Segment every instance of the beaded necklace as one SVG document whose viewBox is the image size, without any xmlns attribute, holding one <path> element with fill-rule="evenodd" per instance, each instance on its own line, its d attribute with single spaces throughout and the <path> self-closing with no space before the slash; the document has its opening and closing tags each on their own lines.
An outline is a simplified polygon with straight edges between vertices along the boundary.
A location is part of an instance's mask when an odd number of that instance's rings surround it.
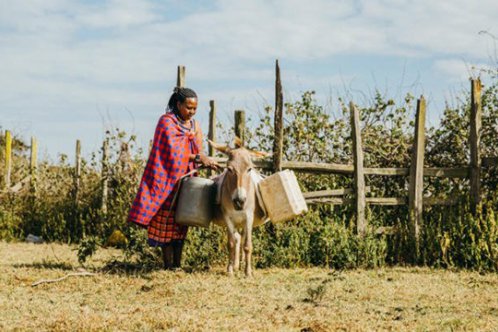
<svg viewBox="0 0 498 332">
<path fill-rule="evenodd" d="M 191 120 L 190 121 L 190 127 L 188 127 L 185 125 L 189 122 L 184 120 L 179 116 L 179 115 L 174 112 L 174 114 L 178 121 L 181 128 L 188 131 L 192 131 L 195 132 L 195 123 L 193 119 Z"/>
</svg>

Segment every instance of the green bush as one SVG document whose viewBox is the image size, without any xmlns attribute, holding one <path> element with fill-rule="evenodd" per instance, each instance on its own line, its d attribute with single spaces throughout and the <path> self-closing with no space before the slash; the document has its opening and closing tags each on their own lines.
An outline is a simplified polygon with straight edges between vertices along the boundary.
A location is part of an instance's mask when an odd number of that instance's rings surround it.
<svg viewBox="0 0 498 332">
<path fill-rule="evenodd" d="M 287 267 L 324 266 L 334 268 L 376 267 L 385 265 L 386 249 L 386 238 L 370 235 L 363 237 L 357 236 L 351 228 L 345 225 L 344 221 L 339 219 L 323 218 L 318 210 L 311 210 L 308 214 L 289 222 L 275 225 L 270 222 L 255 229 L 253 233 L 253 262 L 256 267 L 261 268 L 274 266 Z M 225 229 L 215 226 L 210 229 L 194 229 L 189 231 L 185 255 L 185 264 L 199 268 L 204 268 L 213 264 L 225 264 L 228 260 Z"/>
</svg>

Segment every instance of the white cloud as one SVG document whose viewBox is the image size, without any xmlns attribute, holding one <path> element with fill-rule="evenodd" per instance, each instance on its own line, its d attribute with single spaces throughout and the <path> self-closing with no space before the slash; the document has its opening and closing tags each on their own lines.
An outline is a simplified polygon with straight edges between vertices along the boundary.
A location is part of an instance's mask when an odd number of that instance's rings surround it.
<svg viewBox="0 0 498 332">
<path fill-rule="evenodd" d="M 6 33 L 0 33 L 4 63 L 10 70 L 22 75 L 30 74 L 85 79 L 106 83 L 129 81 L 142 81 L 161 80 L 166 67 L 182 62 L 197 70 L 199 79 L 245 78 L 250 70 L 244 69 L 248 64 L 261 64 L 275 58 L 287 58 L 305 61 L 341 54 L 373 54 L 430 56 L 436 54 L 460 54 L 481 59 L 488 58 L 485 48 L 486 38 L 477 34 L 479 30 L 494 27 L 498 6 L 494 1 L 483 1 L 477 6 L 466 1 L 436 2 L 425 0 L 416 2 L 377 0 L 355 2 L 309 0 L 311 1 L 218 1 L 216 9 L 195 12 L 175 21 L 164 19 L 158 11 L 169 9 L 154 5 L 148 1 L 121 1 L 113 0 L 96 5 L 72 5 L 64 1 L 33 1 L 28 5 L 12 3 L 3 5 L 1 20 L 8 28 Z"/>
<path fill-rule="evenodd" d="M 0 113 L 7 109 L 25 110 L 35 118 L 41 113 L 49 113 L 54 105 L 62 104 L 78 113 L 84 113 L 83 106 L 96 105 L 117 109 L 162 109 L 176 74 L 176 64 L 187 65 L 187 82 L 195 82 L 198 88 L 229 107 L 253 105 L 260 95 L 272 100 L 273 60 L 279 57 L 283 63 L 313 63 L 321 60 L 322 66 L 336 56 L 387 56 L 417 59 L 439 59 L 431 66 L 450 81 L 469 76 L 463 58 L 470 63 L 484 64 L 489 56 L 489 37 L 477 34 L 481 29 L 497 34 L 498 1 L 484 0 L 477 3 L 461 0 L 448 1 L 368 0 L 310 0 L 240 1 L 222 0 L 204 3 L 199 7 L 196 2 L 129 0 L 113 0 L 92 2 L 61 0 L 0 1 Z M 325 89 L 351 82 L 353 75 L 346 72 L 339 75 L 308 75 L 285 68 L 289 84 L 299 90 L 321 87 Z M 297 95 L 296 90 L 288 90 L 288 96 Z"/>
<path fill-rule="evenodd" d="M 366 18 L 375 22 L 384 21 L 385 25 L 384 30 L 391 42 L 391 46 L 395 46 L 402 49 L 413 50 L 426 56 L 437 54 L 451 54 L 456 53 L 481 58 L 489 56 L 483 53 L 483 45 L 486 41 L 478 35 L 479 30 L 497 28 L 495 18 L 498 13 L 498 2 L 489 0 L 475 2 L 459 0 L 455 1 L 432 1 L 428 0 L 412 1 L 394 1 L 374 0 L 372 1 L 365 1 L 364 14 Z"/>
<path fill-rule="evenodd" d="M 480 76 L 481 71 L 489 69 L 489 66 L 483 63 L 471 63 L 467 62 L 462 59 L 442 59 L 434 62 L 434 69 L 445 76 L 451 81 L 461 82 L 469 79 L 469 77 L 475 78 Z"/>
<path fill-rule="evenodd" d="M 160 15 L 156 12 L 156 8 L 151 2 L 143 0 L 111 0 L 102 5 L 96 5 L 85 7 L 81 7 L 76 14 L 76 20 L 81 24 L 87 27 L 94 28 L 128 28 L 153 22 L 160 19 Z"/>
</svg>

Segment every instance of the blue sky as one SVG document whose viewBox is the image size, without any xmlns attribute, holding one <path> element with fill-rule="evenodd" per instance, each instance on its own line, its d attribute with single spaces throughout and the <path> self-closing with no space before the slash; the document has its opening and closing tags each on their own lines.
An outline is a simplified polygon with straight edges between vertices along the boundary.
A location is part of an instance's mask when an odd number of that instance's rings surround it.
<svg viewBox="0 0 498 332">
<path fill-rule="evenodd" d="M 28 140 L 30 136 L 37 136 L 42 154 L 55 158 L 59 152 L 72 156 L 76 139 L 81 139 L 85 154 L 98 150 L 105 129 L 115 126 L 137 135 L 140 146 L 147 145 L 176 80 L 176 69 L 179 64 L 187 66 L 187 86 L 194 88 L 199 96 L 198 120 L 207 128 L 209 99 L 217 100 L 220 122 L 231 121 L 234 109 L 244 109 L 252 117 L 263 110 L 265 103 L 273 105 L 274 62 L 277 57 L 281 65 L 285 101 L 297 100 L 304 90 L 315 90 L 320 104 L 341 96 L 351 97 L 361 105 L 377 88 L 390 98 L 401 99 L 407 91 L 417 96 L 424 94 L 428 101 L 429 124 L 436 125 L 446 100 L 453 103 L 457 94 L 469 86 L 468 77 L 480 74 L 475 68 L 496 67 L 495 40 L 490 35 L 498 36 L 498 2 L 494 0 L 471 1 L 343 0 L 168 1 L 130 0 L 84 1 L 52 0 L 3 0 L 0 4 L 0 128 L 11 130 Z M 336 103 L 328 106 L 334 112 Z M 478 34 L 484 30 L 490 34 Z"/>
</svg>

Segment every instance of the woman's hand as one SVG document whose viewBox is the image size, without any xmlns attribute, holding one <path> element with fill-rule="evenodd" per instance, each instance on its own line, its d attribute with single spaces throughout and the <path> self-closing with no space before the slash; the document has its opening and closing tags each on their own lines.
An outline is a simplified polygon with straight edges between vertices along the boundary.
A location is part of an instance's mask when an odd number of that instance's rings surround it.
<svg viewBox="0 0 498 332">
<path fill-rule="evenodd" d="M 203 166 L 208 167 L 212 169 L 217 170 L 220 166 L 218 163 L 211 158 L 207 156 L 204 154 L 200 154 L 200 164 Z"/>
</svg>

